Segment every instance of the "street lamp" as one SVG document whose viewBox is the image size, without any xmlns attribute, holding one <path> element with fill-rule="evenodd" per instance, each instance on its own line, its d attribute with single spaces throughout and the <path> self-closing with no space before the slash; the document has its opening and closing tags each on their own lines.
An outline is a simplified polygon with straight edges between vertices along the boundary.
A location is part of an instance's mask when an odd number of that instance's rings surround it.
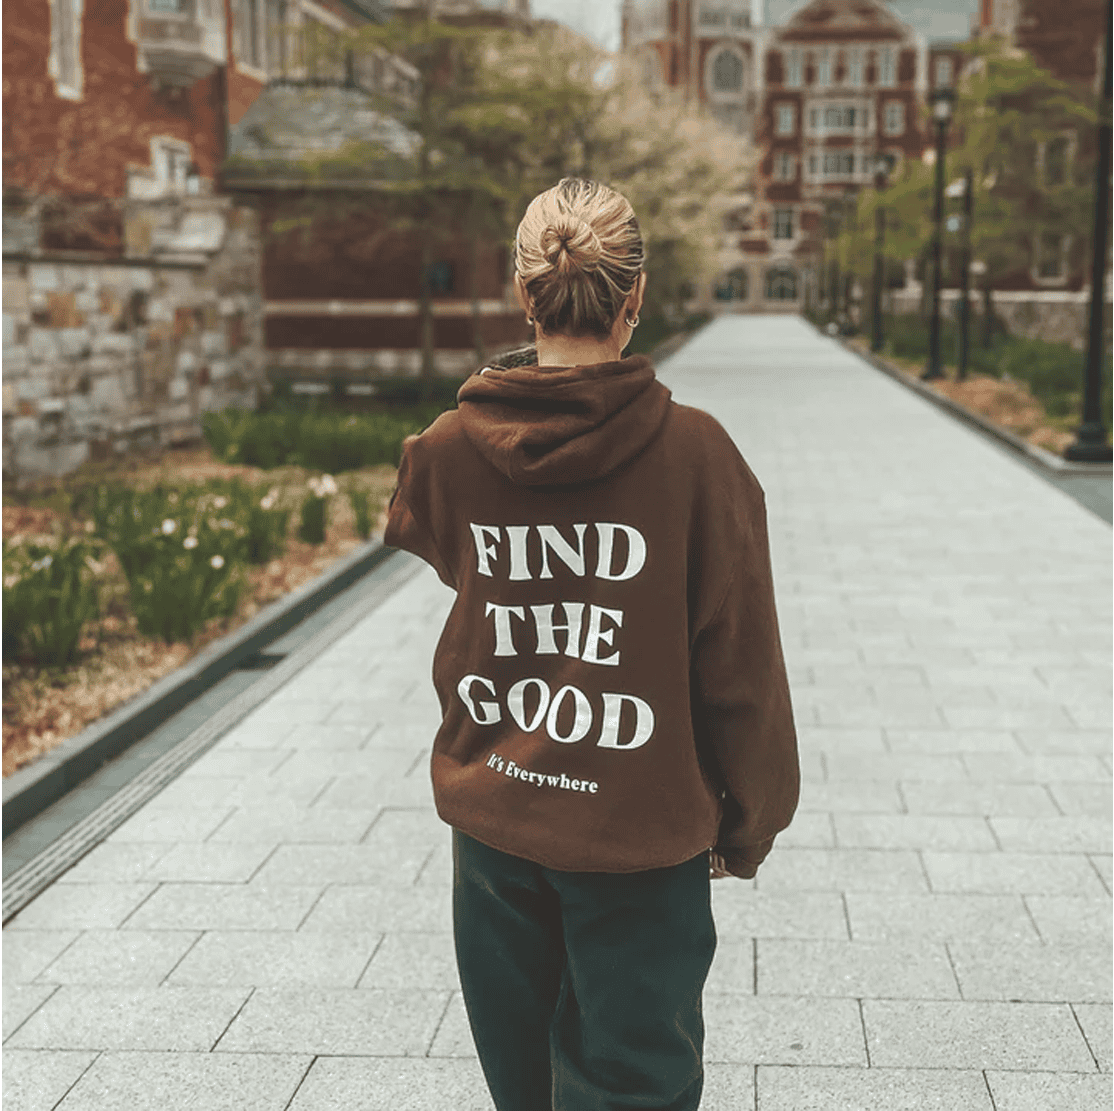
<svg viewBox="0 0 1114 1111">
<path fill-rule="evenodd" d="M 1111 150 L 1112 132 L 1109 116 L 1103 115 L 1104 122 L 1097 128 L 1098 150 L 1095 187 L 1092 245 L 1092 270 L 1088 344 L 1085 367 L 1082 418 L 1075 441 L 1066 447 L 1065 456 L 1070 460 L 1084 462 L 1104 462 L 1112 460 L 1112 449 L 1108 444 L 1101 406 L 1102 366 L 1105 357 L 1104 328 L 1106 316 L 1105 295 L 1106 262 L 1110 197 Z M 1108 6 L 1105 45 L 1105 71 L 1102 103 L 1104 108 L 1110 104 L 1112 92 L 1112 11 Z"/>
<path fill-rule="evenodd" d="M 942 274 L 942 233 L 947 129 L 951 119 L 955 90 L 947 86 L 940 86 L 931 92 L 932 114 L 936 129 L 935 144 L 935 193 L 933 246 L 933 275 L 928 360 L 922 378 L 926 380 L 943 378 L 940 357 L 940 293 Z"/>
<path fill-rule="evenodd" d="M 883 341 L 882 308 L 882 289 L 884 281 L 884 247 L 886 212 L 881 202 L 881 194 L 886 186 L 888 176 L 892 168 L 893 160 L 891 156 L 886 154 L 877 154 L 874 163 L 874 186 L 876 193 L 874 259 L 873 265 L 871 350 L 876 353 L 882 351 Z"/>
</svg>

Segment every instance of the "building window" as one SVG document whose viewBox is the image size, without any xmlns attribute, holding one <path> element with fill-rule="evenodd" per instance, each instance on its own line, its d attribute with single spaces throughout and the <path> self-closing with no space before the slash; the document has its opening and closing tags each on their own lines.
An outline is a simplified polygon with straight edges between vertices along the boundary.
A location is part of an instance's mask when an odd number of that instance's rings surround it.
<svg viewBox="0 0 1114 1111">
<path fill-rule="evenodd" d="M 824 177 L 844 177 L 853 175 L 855 163 L 854 151 L 826 151 L 822 157 L 822 172 Z"/>
<path fill-rule="evenodd" d="M 734 94 L 742 91 L 744 63 L 738 53 L 730 49 L 722 49 L 714 57 L 712 61 L 712 88 L 714 92 L 719 93 Z"/>
<path fill-rule="evenodd" d="M 1057 186 L 1065 184 L 1068 179 L 1068 168 L 1071 150 L 1071 139 L 1066 136 L 1057 136 L 1047 141 L 1043 146 L 1043 173 L 1044 181 L 1047 186 Z"/>
<path fill-rule="evenodd" d="M 775 134 L 779 136 L 792 136 L 795 132 L 796 128 L 795 107 L 791 104 L 778 104 L 775 110 Z"/>
<path fill-rule="evenodd" d="M 808 116 L 809 128 L 813 133 L 838 134 L 850 134 L 856 131 L 868 131 L 870 127 L 870 109 L 850 104 L 832 104 L 825 106 L 811 108 Z"/>
<path fill-rule="evenodd" d="M 792 301 L 797 299 L 797 275 L 793 269 L 784 266 L 770 267 L 766 274 L 766 299 L 774 301 Z"/>
<path fill-rule="evenodd" d="M 83 73 L 81 63 L 83 0 L 50 0 L 50 17 L 51 45 L 48 66 L 58 96 L 68 99 L 79 99 L 82 95 Z"/>
<path fill-rule="evenodd" d="M 720 278 L 713 294 L 718 301 L 742 301 L 747 299 L 749 294 L 749 275 L 745 268 L 740 267 L 731 270 Z"/>
<path fill-rule="evenodd" d="M 952 85 L 953 75 L 953 66 L 951 58 L 943 56 L 935 59 L 934 78 L 934 83 L 936 87 L 943 87 Z"/>
<path fill-rule="evenodd" d="M 263 44 L 263 30 L 261 24 L 261 0 L 239 0 L 239 46 L 238 57 L 241 62 L 256 69 L 263 69 L 266 65 Z"/>
<path fill-rule="evenodd" d="M 880 50 L 878 56 L 877 84 L 882 87 L 894 87 L 896 80 L 895 53 L 892 48 L 887 47 Z"/>
<path fill-rule="evenodd" d="M 886 103 L 883 128 L 886 135 L 902 135 L 905 130 L 905 105 L 901 102 L 890 101 Z"/>
<path fill-rule="evenodd" d="M 448 261 L 442 260 L 431 263 L 427 269 L 427 280 L 430 294 L 434 296 L 442 296 L 452 294 L 455 289 L 455 270 L 453 264 Z"/>
<path fill-rule="evenodd" d="M 147 4 L 148 10 L 154 13 L 160 13 L 181 14 L 184 10 L 184 0 L 147 0 Z"/>
<path fill-rule="evenodd" d="M 786 62 L 786 78 L 785 82 L 788 87 L 801 87 L 803 83 L 802 61 L 800 52 L 797 48 L 788 51 Z"/>
<path fill-rule="evenodd" d="M 774 180 L 781 182 L 793 182 L 796 177 L 796 159 L 794 155 L 786 152 L 778 152 L 774 158 Z"/>
<path fill-rule="evenodd" d="M 1066 273 L 1067 238 L 1052 232 L 1042 232 L 1038 235 L 1035 245 L 1035 273 L 1038 280 L 1051 281 L 1063 280 Z"/>
<path fill-rule="evenodd" d="M 792 208 L 774 208 L 773 213 L 773 239 L 794 239 L 794 213 Z"/>
<path fill-rule="evenodd" d="M 853 48 L 846 53 L 846 84 L 853 86 L 861 86 L 863 82 L 863 59 L 861 49 Z"/>
<path fill-rule="evenodd" d="M 823 49 L 818 53 L 816 72 L 816 83 L 821 86 L 827 86 L 831 84 L 831 59 L 829 50 Z"/>
</svg>

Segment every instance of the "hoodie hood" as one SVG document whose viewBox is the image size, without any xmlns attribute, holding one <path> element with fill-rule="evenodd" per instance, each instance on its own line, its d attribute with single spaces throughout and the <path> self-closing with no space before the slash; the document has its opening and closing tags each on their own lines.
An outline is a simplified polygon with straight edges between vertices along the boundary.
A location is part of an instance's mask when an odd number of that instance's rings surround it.
<svg viewBox="0 0 1114 1111">
<path fill-rule="evenodd" d="M 646 356 L 636 355 L 614 362 L 565 368 L 526 365 L 486 367 L 469 378 L 458 392 L 459 415 L 466 437 L 487 460 L 516 484 L 528 486 L 578 485 L 602 479 L 638 455 L 657 436 L 669 407 L 670 391 L 656 379 L 653 365 Z"/>
</svg>

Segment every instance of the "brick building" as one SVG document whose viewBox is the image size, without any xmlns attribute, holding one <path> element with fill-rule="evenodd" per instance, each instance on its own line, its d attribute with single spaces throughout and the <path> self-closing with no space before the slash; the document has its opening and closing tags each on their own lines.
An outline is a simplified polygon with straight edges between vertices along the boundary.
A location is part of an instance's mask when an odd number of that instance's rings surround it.
<svg viewBox="0 0 1114 1111">
<path fill-rule="evenodd" d="M 317 131 L 300 137 L 302 155 L 327 142 L 374 141 L 401 128 L 391 114 L 415 102 L 418 73 L 402 59 L 370 46 L 355 56 L 337 47 L 337 35 L 386 17 L 378 0 L 4 0 L 4 467 L 7 475 L 65 471 L 100 450 L 194 438 L 206 409 L 254 404 L 276 374 L 334 372 L 338 363 L 365 376 L 413 369 L 414 324 L 404 319 L 418 292 L 418 277 L 395 256 L 363 256 L 355 268 L 346 257 L 353 236 L 323 235 L 333 256 L 295 259 L 269 231 L 291 197 L 304 193 L 304 181 L 277 182 L 256 171 L 246 190 L 228 189 L 230 168 L 244 177 L 256 128 L 277 103 L 289 139 L 308 121 Z M 462 247 L 453 244 L 435 260 L 441 286 L 436 325 L 440 370 L 459 372 L 475 336 L 459 337 L 472 302 L 462 290 Z M 438 18 L 496 22 L 523 18 L 525 0 L 444 0 Z M 498 343 L 505 282 L 485 246 L 479 331 Z M 315 113 L 323 98 L 332 100 L 333 116 Z M 371 129 L 354 136 L 353 122 Z M 228 157 L 238 140 L 240 161 Z"/>
<path fill-rule="evenodd" d="M 720 274 L 711 304 L 734 311 L 797 311 L 820 287 L 825 225 L 833 226 L 846 199 L 871 183 L 879 154 L 895 165 L 908 158 L 931 160 L 933 139 L 926 103 L 933 87 L 958 84 L 968 61 L 960 41 L 929 41 L 897 17 L 885 0 L 808 0 L 781 26 L 766 25 L 763 0 L 624 0 L 622 49 L 640 61 L 646 82 L 679 88 L 752 139 L 760 156 L 750 193 L 739 196 L 726 221 L 720 252 Z M 1068 0 L 1056 7 L 1038 0 L 982 0 L 972 35 L 1001 35 L 1063 79 L 1096 88 L 1105 7 L 1100 0 Z M 1085 264 L 1079 239 L 1056 250 L 1034 247 L 1033 266 L 1014 274 L 994 299 L 1013 328 L 1037 335 L 1055 315 L 1051 335 L 1074 338 L 1084 298 Z M 1065 135 L 1038 146 L 1034 153 L 1034 174 L 1087 153 L 1088 136 Z M 915 310 L 921 297 L 919 282 L 910 281 L 897 307 Z"/>
<path fill-rule="evenodd" d="M 723 308 L 797 311 L 818 276 L 825 211 L 872 180 L 875 158 L 883 152 L 896 161 L 922 157 L 926 141 L 922 108 L 931 82 L 952 83 L 960 59 L 954 43 L 929 44 L 893 14 L 883 0 L 812 0 L 798 9 L 784 26 L 765 25 L 763 0 L 626 0 L 623 11 L 623 48 L 640 59 L 647 81 L 679 88 L 752 139 L 761 153 L 752 193 L 741 197 L 728 217 L 720 258 L 721 276 L 713 296 Z"/>
</svg>

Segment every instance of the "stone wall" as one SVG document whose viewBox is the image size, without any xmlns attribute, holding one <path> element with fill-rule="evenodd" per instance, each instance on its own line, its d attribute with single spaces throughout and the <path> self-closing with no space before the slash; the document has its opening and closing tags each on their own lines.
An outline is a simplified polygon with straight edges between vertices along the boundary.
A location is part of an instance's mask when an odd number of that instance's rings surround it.
<svg viewBox="0 0 1114 1111">
<path fill-rule="evenodd" d="M 1045 291 L 1006 291 L 992 293 L 993 312 L 1011 335 L 1057 343 L 1066 343 L 1081 352 L 1086 346 L 1091 292 Z M 922 309 L 922 295 L 918 283 L 916 287 L 893 292 L 891 304 L 894 313 L 919 313 Z M 960 296 L 957 290 L 946 289 L 941 291 L 942 311 L 950 317 L 957 315 Z M 980 319 L 983 311 L 982 291 L 971 293 L 972 319 Z M 1107 303 L 1109 307 L 1111 292 L 1107 289 Z"/>
<path fill-rule="evenodd" d="M 253 406 L 264 383 L 261 300 L 259 294 L 259 239 L 255 214 L 222 198 L 181 198 L 154 209 L 129 213 L 131 242 L 146 245 L 147 253 L 97 261 L 49 256 L 41 252 L 8 253 L 14 240 L 7 241 L 3 266 L 3 436 L 5 476 L 18 477 L 69 471 L 93 455 L 145 444 L 166 444 L 199 437 L 201 413 L 231 405 Z"/>
</svg>

